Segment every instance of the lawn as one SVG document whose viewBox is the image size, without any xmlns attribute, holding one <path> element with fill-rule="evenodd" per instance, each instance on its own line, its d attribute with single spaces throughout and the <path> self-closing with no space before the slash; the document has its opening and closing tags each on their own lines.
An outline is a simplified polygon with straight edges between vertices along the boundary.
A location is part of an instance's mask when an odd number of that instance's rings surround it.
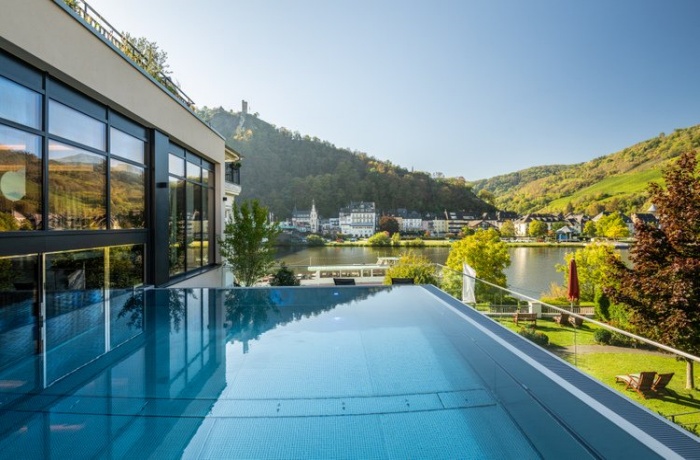
<svg viewBox="0 0 700 460">
<path fill-rule="evenodd" d="M 621 393 L 651 410 L 669 419 L 674 415 L 676 422 L 697 434 L 700 433 L 700 390 L 685 390 L 686 364 L 670 355 L 636 349 L 624 349 L 599 345 L 594 341 L 594 334 L 597 326 L 584 324 L 581 328 L 563 327 L 549 319 L 538 319 L 536 330 L 548 335 L 550 345 L 546 348 L 561 357 L 591 376 L 617 390 Z M 633 390 L 626 390 L 623 384 L 616 383 L 615 375 L 638 373 L 643 371 L 654 371 L 658 373 L 674 372 L 675 374 L 668 386 L 668 393 L 659 397 L 644 398 Z M 511 317 L 493 318 L 507 328 L 517 332 L 520 328 L 514 324 Z M 695 367 L 695 388 L 700 388 L 700 366 Z M 575 356 L 571 349 L 573 345 L 584 346 Z"/>
</svg>

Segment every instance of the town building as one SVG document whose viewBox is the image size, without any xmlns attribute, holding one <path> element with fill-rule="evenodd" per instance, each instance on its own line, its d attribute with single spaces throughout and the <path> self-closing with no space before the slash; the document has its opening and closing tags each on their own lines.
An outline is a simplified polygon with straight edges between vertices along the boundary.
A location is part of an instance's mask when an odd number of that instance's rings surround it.
<svg viewBox="0 0 700 460">
<path fill-rule="evenodd" d="M 564 217 L 560 215 L 530 213 L 532 214 L 527 214 L 514 221 L 516 236 L 526 237 L 529 236 L 529 227 L 531 222 L 538 221 L 545 223 L 549 232 L 552 230 L 552 226 L 557 223 L 566 224 Z"/>
<path fill-rule="evenodd" d="M 476 220 L 477 218 L 473 213 L 462 211 L 445 211 L 445 219 L 447 222 L 448 232 L 453 234 L 457 234 L 461 232 L 463 228 L 468 227 L 470 222 Z"/>
<path fill-rule="evenodd" d="M 299 210 L 295 207 L 293 211 L 291 221 L 292 227 L 301 232 L 305 233 L 309 232 L 314 233 L 318 233 L 320 229 L 320 223 L 318 213 L 315 206 L 315 201 L 312 201 L 311 209 L 305 210 Z"/>
<path fill-rule="evenodd" d="M 422 232 L 422 225 L 423 221 L 421 216 L 419 212 L 413 211 L 409 211 L 402 220 L 400 228 L 402 232 L 408 232 L 406 233 L 417 232 Z"/>
<path fill-rule="evenodd" d="M 339 223 L 342 234 L 360 238 L 372 236 L 376 232 L 377 222 L 376 210 L 374 202 L 351 202 L 348 207 L 342 208 L 339 212 Z"/>
</svg>

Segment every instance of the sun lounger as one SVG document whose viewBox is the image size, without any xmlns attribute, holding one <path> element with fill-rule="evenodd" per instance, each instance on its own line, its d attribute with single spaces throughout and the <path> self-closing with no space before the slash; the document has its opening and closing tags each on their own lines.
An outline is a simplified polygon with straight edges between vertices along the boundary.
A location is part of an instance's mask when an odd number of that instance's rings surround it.
<svg viewBox="0 0 700 460">
<path fill-rule="evenodd" d="M 645 398 L 653 392 L 652 387 L 657 372 L 649 371 L 637 374 L 620 375 L 616 376 L 616 382 L 626 384 L 625 390 L 631 389 L 637 391 L 638 394 Z"/>
<path fill-rule="evenodd" d="M 668 393 L 667 386 L 674 374 L 675 373 L 665 373 L 661 374 L 657 374 L 656 378 L 653 383 L 651 388 L 653 392 L 659 393 L 664 392 Z"/>
<path fill-rule="evenodd" d="M 560 313 L 560 314 L 554 317 L 554 321 L 556 322 L 561 326 L 563 326 L 569 324 L 569 319 L 570 317 L 568 313 Z"/>
</svg>

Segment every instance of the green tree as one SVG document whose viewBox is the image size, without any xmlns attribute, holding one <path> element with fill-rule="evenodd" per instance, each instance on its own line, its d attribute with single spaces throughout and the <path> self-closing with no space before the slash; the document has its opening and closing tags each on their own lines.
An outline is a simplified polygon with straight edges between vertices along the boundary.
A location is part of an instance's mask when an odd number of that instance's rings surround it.
<svg viewBox="0 0 700 460">
<path fill-rule="evenodd" d="M 454 296 L 461 296 L 463 263 L 467 263 L 475 270 L 477 278 L 494 284 L 498 286 L 506 287 L 507 281 L 504 271 L 510 264 L 510 257 L 507 246 L 500 238 L 499 233 L 494 229 L 478 230 L 473 234 L 453 243 L 445 265 L 452 270 L 445 275 L 444 289 Z M 486 285 L 477 283 L 477 297 Z"/>
<path fill-rule="evenodd" d="M 596 223 L 591 220 L 585 223 L 583 230 L 583 235 L 588 237 L 592 237 L 596 236 L 597 232 Z"/>
<path fill-rule="evenodd" d="M 597 235 L 603 237 L 613 239 L 625 238 L 629 236 L 629 230 L 623 219 L 621 214 L 618 212 L 613 212 L 600 218 L 596 223 Z"/>
<path fill-rule="evenodd" d="M 121 51 L 142 68 L 155 79 L 162 84 L 172 92 L 176 92 L 167 61 L 168 57 L 167 53 L 159 48 L 156 42 L 152 42 L 144 37 L 136 37 L 131 35 L 127 32 L 121 32 L 126 42 L 121 45 Z"/>
<path fill-rule="evenodd" d="M 463 226 L 465 227 L 462 227 L 459 233 L 459 237 L 462 238 L 472 235 L 475 233 L 475 229 L 473 229 L 467 226 Z"/>
<path fill-rule="evenodd" d="M 294 271 L 287 266 L 285 262 L 282 262 L 281 266 L 273 276 L 270 282 L 270 286 L 300 286 L 300 281 L 296 277 Z"/>
<path fill-rule="evenodd" d="M 384 232 L 388 232 L 390 236 L 394 234 L 399 232 L 399 224 L 396 218 L 389 216 L 382 216 L 379 221 L 379 230 Z"/>
<path fill-rule="evenodd" d="M 401 237 L 399 233 L 394 233 L 391 237 L 391 242 L 392 246 L 399 246 L 401 243 Z"/>
<path fill-rule="evenodd" d="M 666 189 L 653 182 L 649 187 L 649 194 L 657 209 L 659 228 L 637 222 L 635 227 L 637 241 L 630 251 L 631 268 L 618 261 L 613 264 L 617 281 L 607 291 L 614 301 L 623 303 L 629 307 L 630 313 L 629 320 L 640 333 L 652 339 L 695 355 L 700 355 L 700 175 L 698 171 L 696 153 L 690 152 L 681 155 L 676 162 L 663 172 Z M 686 360 L 686 388 L 694 388 L 693 360 Z"/>
<path fill-rule="evenodd" d="M 611 260 L 621 260 L 619 251 L 618 253 L 611 244 L 598 243 L 594 244 L 590 244 L 574 252 L 570 252 L 565 255 L 565 264 L 557 265 L 556 269 L 564 273 L 564 286 L 568 283 L 570 261 L 574 258 L 576 261 L 580 292 L 580 300 L 585 301 L 594 301 L 597 293 L 609 285 L 611 278 Z"/>
<path fill-rule="evenodd" d="M 232 269 L 237 280 L 247 286 L 251 286 L 260 278 L 266 274 L 274 262 L 274 246 L 276 239 L 280 232 L 278 225 L 268 221 L 268 208 L 261 206 L 257 200 L 245 201 L 239 206 L 235 202 L 232 211 L 232 216 L 225 226 L 223 238 L 219 240 L 221 256 Z"/>
<path fill-rule="evenodd" d="M 436 266 L 427 257 L 419 255 L 409 251 L 401 255 L 397 263 L 388 269 L 385 277 L 384 284 L 391 284 L 391 278 L 412 278 L 416 284 L 429 284 L 438 285 L 438 280 Z"/>
<path fill-rule="evenodd" d="M 382 231 L 375 234 L 367 239 L 367 244 L 371 246 L 387 246 L 391 245 L 391 240 L 389 236 L 388 232 Z"/>
<path fill-rule="evenodd" d="M 507 238 L 512 238 L 516 236 L 516 229 L 514 224 L 512 220 L 507 220 L 505 221 L 504 221 L 500 228 L 500 232 L 502 237 Z"/>
<path fill-rule="evenodd" d="M 495 203 L 495 195 L 491 192 L 485 189 L 483 189 L 478 192 L 477 196 L 483 201 L 489 204 L 494 205 Z"/>
<path fill-rule="evenodd" d="M 544 221 L 534 220 L 529 223 L 528 229 L 528 235 L 535 238 L 539 238 L 543 237 L 547 234 L 548 230 L 547 224 Z"/>
<path fill-rule="evenodd" d="M 566 224 L 562 222 L 554 222 L 551 227 L 551 231 L 552 233 L 556 233 L 556 231 L 566 226 Z"/>
</svg>

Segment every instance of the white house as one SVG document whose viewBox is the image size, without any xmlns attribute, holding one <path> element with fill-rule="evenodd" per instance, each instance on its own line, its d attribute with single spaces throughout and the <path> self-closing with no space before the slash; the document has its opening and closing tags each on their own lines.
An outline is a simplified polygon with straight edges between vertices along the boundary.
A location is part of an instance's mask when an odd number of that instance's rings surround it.
<svg viewBox="0 0 700 460">
<path fill-rule="evenodd" d="M 376 224 L 377 218 L 375 204 L 374 202 L 351 202 L 349 206 L 339 211 L 339 221 L 341 232 L 346 235 L 350 235 L 356 237 L 368 237 L 373 235 L 376 231 Z"/>
</svg>

